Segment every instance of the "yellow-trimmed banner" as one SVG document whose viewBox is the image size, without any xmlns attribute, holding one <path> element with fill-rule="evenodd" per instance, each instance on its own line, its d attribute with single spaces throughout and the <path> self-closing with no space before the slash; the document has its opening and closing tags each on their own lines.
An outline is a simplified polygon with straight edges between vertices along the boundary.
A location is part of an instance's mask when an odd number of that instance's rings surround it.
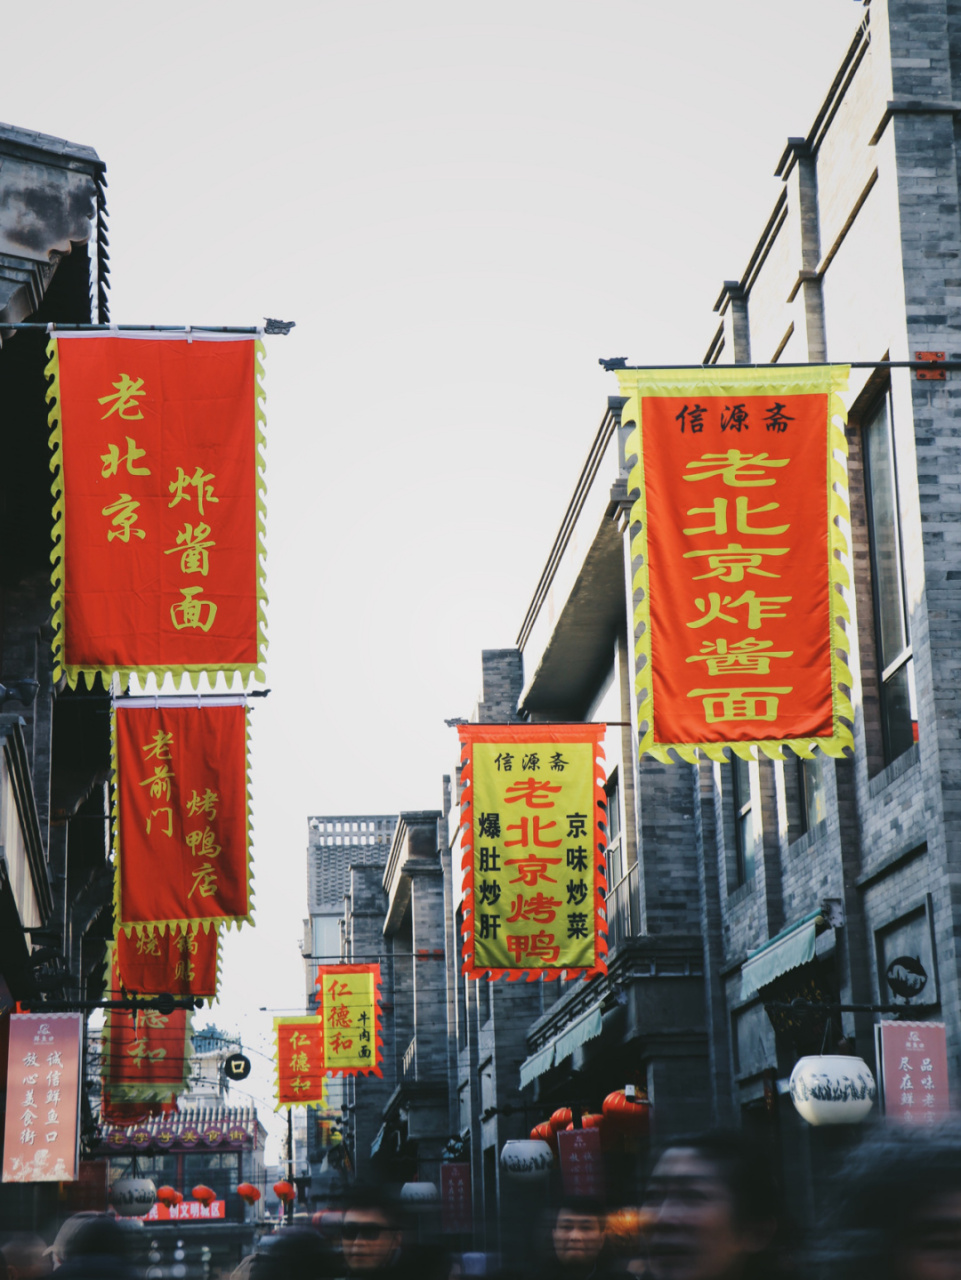
<svg viewBox="0 0 961 1280">
<path fill-rule="evenodd" d="M 853 712 L 848 661 L 850 613 L 843 593 L 850 588 L 850 553 L 844 405 L 838 393 L 848 386 L 847 366 L 616 371 L 626 400 L 620 420 L 633 428 L 626 450 L 634 462 L 630 477 L 635 659 L 639 749 L 663 761 L 695 759 L 698 748 L 719 761 L 728 747 L 748 758 L 757 749 L 781 759 L 784 747 L 808 758 L 818 749 L 835 757 L 853 749 Z"/>
</svg>

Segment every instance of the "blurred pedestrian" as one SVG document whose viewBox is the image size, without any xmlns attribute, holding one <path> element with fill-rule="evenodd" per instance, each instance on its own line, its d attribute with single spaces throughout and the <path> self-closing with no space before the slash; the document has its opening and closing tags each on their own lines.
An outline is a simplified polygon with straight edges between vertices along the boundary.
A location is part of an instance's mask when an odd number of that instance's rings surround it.
<svg viewBox="0 0 961 1280">
<path fill-rule="evenodd" d="M 52 1248 L 54 1256 L 63 1260 L 54 1273 L 58 1280 L 134 1280 L 136 1273 L 130 1258 L 131 1229 L 123 1226 L 114 1218 L 106 1214 L 84 1214 L 75 1215 L 80 1221 L 69 1219 L 60 1230 Z"/>
<path fill-rule="evenodd" d="M 756 1280 L 771 1280 L 783 1271 L 786 1261 L 779 1237 L 778 1199 L 773 1174 L 763 1152 L 738 1133 L 713 1132 L 678 1140 L 664 1150 L 654 1166 L 644 1198 L 647 1233 L 647 1267 L 652 1280 Z"/>
<path fill-rule="evenodd" d="M 44 1240 L 39 1235 L 31 1233 L 17 1233 L 5 1242 L 1 1250 L 10 1280 L 40 1280 L 51 1272 L 53 1265 L 51 1255 Z"/>
<path fill-rule="evenodd" d="M 889 1127 L 867 1139 L 849 1159 L 836 1183 L 837 1221 L 827 1237 L 828 1271 L 839 1280 L 961 1280 L 961 1127 L 955 1122 L 930 1130 Z"/>
<path fill-rule="evenodd" d="M 390 1195 L 376 1187 L 355 1187 L 344 1210 L 341 1231 L 342 1256 L 347 1274 L 360 1280 L 445 1280 L 450 1272 L 446 1252 L 434 1243 L 408 1244 L 405 1240 L 405 1218 L 400 1206 Z"/>
<path fill-rule="evenodd" d="M 315 1229 L 303 1227 L 284 1227 L 275 1233 L 262 1237 L 252 1258 L 247 1273 L 249 1280 L 327 1280 L 336 1273 L 331 1263 L 331 1253 L 326 1242 Z"/>
<path fill-rule="evenodd" d="M 547 1257 L 540 1271 L 542 1280 L 601 1280 L 609 1274 L 608 1260 L 605 1250 L 604 1210 L 599 1202 L 586 1199 L 572 1198 L 560 1202 L 552 1213 L 547 1249 Z"/>
</svg>

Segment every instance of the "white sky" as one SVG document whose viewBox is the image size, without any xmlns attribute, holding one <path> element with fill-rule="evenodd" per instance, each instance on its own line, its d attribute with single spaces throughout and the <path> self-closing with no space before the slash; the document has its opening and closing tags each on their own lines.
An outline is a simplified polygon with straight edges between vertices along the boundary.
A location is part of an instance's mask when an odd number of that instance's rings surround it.
<svg viewBox="0 0 961 1280">
<path fill-rule="evenodd" d="M 490 0 L 322 0 L 117 2 L 48 0 L 44 7 L 5 4 L 0 119 L 95 147 L 108 166 L 113 318 L 118 323 L 259 324 L 265 314 L 298 322 L 291 337 L 267 339 L 269 697 L 254 713 L 256 929 L 232 934 L 224 952 L 223 997 L 212 1017 L 254 1049 L 250 1089 L 262 1103 L 271 1097 L 270 1012 L 302 1009 L 305 982 L 298 947 L 306 905 L 306 816 L 439 807 L 442 774 L 454 770 L 456 741 L 443 718 L 469 714 L 479 690 L 481 648 L 511 646 L 615 379 L 597 366 L 598 356 L 628 355 L 632 362 L 699 362 L 718 320 L 710 311 L 723 279 L 739 277 L 780 187 L 771 175 L 788 135 L 806 134 L 863 10 L 850 0 Z M 282 1124 L 260 1105 L 276 1139 Z"/>
</svg>

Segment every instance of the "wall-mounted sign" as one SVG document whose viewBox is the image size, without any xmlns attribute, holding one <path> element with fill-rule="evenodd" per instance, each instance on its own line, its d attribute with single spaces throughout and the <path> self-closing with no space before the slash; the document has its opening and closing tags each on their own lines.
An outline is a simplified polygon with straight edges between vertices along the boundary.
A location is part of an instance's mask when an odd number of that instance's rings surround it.
<svg viewBox="0 0 961 1280">
<path fill-rule="evenodd" d="M 10 1019 L 2 1181 L 7 1182 L 74 1182 L 78 1177 L 79 1089 L 83 1016 L 79 1013 L 30 1014 L 11 1014 Z"/>
</svg>

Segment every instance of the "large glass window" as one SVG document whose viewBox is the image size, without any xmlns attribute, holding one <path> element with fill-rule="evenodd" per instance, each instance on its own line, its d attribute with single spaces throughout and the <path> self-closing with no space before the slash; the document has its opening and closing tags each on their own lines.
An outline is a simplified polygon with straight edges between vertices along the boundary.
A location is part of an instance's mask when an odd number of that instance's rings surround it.
<svg viewBox="0 0 961 1280">
<path fill-rule="evenodd" d="M 884 757 L 886 764 L 906 752 L 917 739 L 917 719 L 913 656 L 905 592 L 897 480 L 889 393 L 884 395 L 866 424 L 863 436 L 879 689 Z"/>
<path fill-rule="evenodd" d="M 752 782 L 752 773 L 755 767 L 752 763 L 735 756 L 731 765 L 731 798 L 733 813 L 735 856 L 735 882 L 738 887 L 753 879 L 755 874 L 756 844 L 759 833 L 754 804 Z"/>
</svg>

